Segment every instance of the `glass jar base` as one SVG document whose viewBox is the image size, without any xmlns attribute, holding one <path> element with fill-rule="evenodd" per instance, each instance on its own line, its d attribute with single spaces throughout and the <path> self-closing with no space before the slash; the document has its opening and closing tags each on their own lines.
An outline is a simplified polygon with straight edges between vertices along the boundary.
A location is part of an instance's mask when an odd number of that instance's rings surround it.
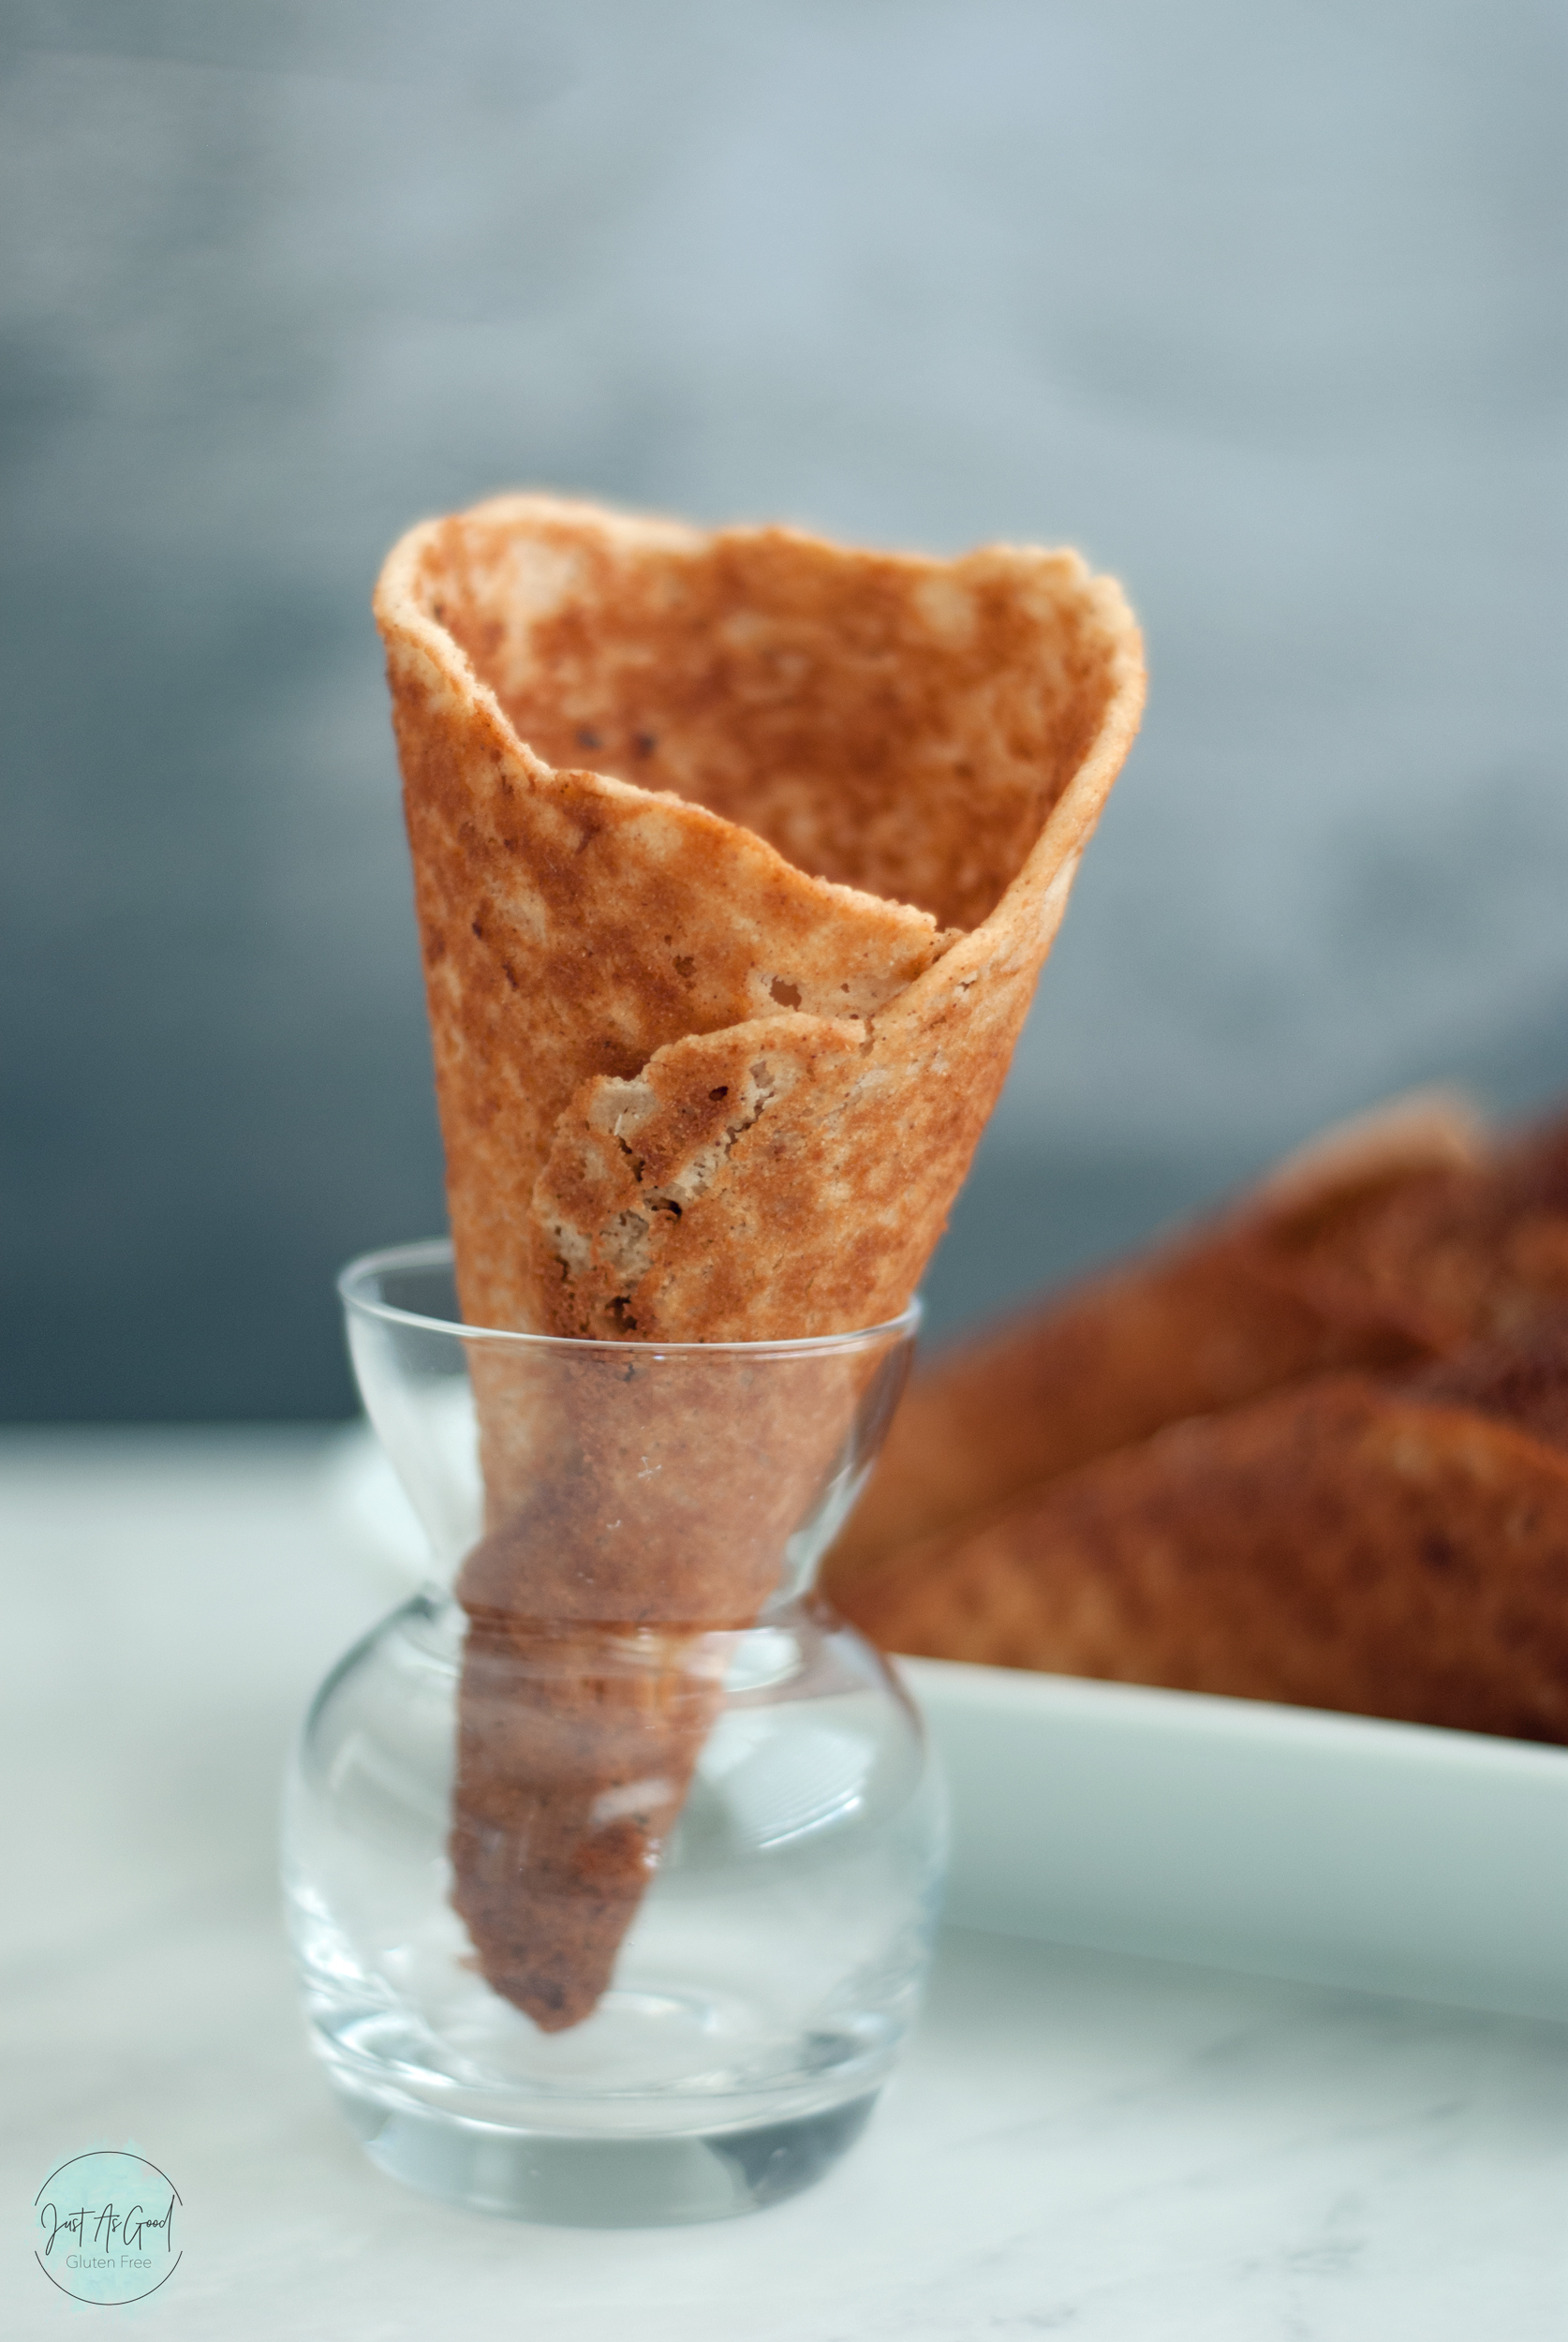
<svg viewBox="0 0 1568 2342">
<path fill-rule="evenodd" d="M 333 2086 L 350 2125 L 379 2169 L 422 2192 L 468 2209 L 558 2227 L 617 2229 L 691 2224 L 732 2217 L 785 2201 L 821 2179 L 859 2139 L 877 2099 L 876 2091 L 830 2109 L 767 2125 L 665 2138 L 587 2139 L 513 2129 L 377 2097 L 333 2075 Z"/>
</svg>

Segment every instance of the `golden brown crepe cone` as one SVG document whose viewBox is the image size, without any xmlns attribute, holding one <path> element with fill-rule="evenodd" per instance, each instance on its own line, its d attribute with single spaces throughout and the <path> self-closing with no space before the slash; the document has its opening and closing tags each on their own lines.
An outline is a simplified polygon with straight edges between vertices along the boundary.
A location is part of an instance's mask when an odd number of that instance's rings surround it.
<svg viewBox="0 0 1568 2342">
<path fill-rule="evenodd" d="M 856 1579 L 882 1555 L 1185 1417 L 1237 1404 L 1305 1375 L 1340 1367 L 1389 1368 L 1429 1354 L 1398 1297 L 1365 1291 L 1349 1278 L 1328 1290 L 1326 1271 L 1396 1195 L 1448 1190 L 1479 1164 L 1483 1135 L 1473 1109 L 1450 1091 L 1424 1091 L 1401 1098 L 1321 1135 L 1222 1214 L 984 1329 L 916 1373 L 867 1490 L 827 1561 L 822 1583 L 831 1599 L 848 1605 Z"/>
<path fill-rule="evenodd" d="M 1280 1271 L 1312 1304 L 1339 1322 L 1382 1323 L 1400 1330 L 1413 1346 L 1429 1356 L 1444 1356 L 1474 1340 L 1520 1329 L 1568 1300 L 1568 1116 L 1505 1138 L 1472 1164 L 1409 1184 L 1360 1217 L 1334 1230 L 1303 1223 L 1288 1232 L 1281 1247 Z"/>
<path fill-rule="evenodd" d="M 1360 1375 L 1332 1375 L 1220 1415 L 1190 1421 L 1068 1475 L 948 1536 L 883 1559 L 855 1585 L 851 1608 L 862 1626 L 898 1652 L 1279 1701 L 1554 1742 L 1568 1742 L 1568 1312 L 1388 1388 Z"/>
<path fill-rule="evenodd" d="M 785 529 L 702 531 L 522 496 L 414 530 L 391 555 L 377 592 L 405 778 L 462 1306 L 472 1324 L 658 1341 L 774 1339 L 851 1329 L 896 1316 L 916 1284 L 997 1094 L 1082 850 L 1136 727 L 1143 691 L 1138 636 L 1117 589 L 1068 555 L 994 547 L 951 563 L 844 551 Z M 461 1698 L 455 1890 L 487 1977 L 544 2024 L 573 2023 L 601 1992 L 664 1823 L 596 1853 L 591 1898 L 531 1891 L 583 1870 L 577 1821 L 640 1779 L 658 1778 L 677 1811 L 712 1695 L 679 1694 L 690 1637 L 625 1679 L 609 1666 L 599 1708 L 563 1691 L 551 1732 L 570 1786 L 515 1796 L 529 1756 L 500 1749 L 491 1727 L 496 1620 L 527 1657 L 548 1640 L 534 1507 L 548 1502 L 564 1552 L 591 1545 L 589 1518 L 562 1519 L 583 1492 L 513 1485 L 507 1405 L 479 1388 L 491 1534 L 459 1590 L 476 1623 Z M 651 1538 L 639 1599 L 695 1629 L 755 1617 L 779 1557 L 737 1564 L 694 1605 L 683 1559 Z M 709 1475 L 717 1553 L 737 1488 L 722 1468 Z M 644 1618 L 643 1608 L 599 1612 L 600 1630 Z"/>
</svg>

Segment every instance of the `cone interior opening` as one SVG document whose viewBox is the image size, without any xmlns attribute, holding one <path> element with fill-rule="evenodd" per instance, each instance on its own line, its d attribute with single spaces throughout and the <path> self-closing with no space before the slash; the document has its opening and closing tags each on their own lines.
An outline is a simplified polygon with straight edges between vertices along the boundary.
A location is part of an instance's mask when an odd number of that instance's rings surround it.
<svg viewBox="0 0 1568 2342">
<path fill-rule="evenodd" d="M 414 591 L 496 694 L 518 737 L 556 770 L 585 770 L 694 802 L 758 834 L 801 871 L 928 912 L 941 927 L 973 928 L 990 913 L 1021 867 L 1106 716 L 1119 640 L 1079 558 L 989 546 L 954 563 L 834 548 L 777 527 L 707 534 L 671 524 L 509 497 L 428 532 Z"/>
</svg>

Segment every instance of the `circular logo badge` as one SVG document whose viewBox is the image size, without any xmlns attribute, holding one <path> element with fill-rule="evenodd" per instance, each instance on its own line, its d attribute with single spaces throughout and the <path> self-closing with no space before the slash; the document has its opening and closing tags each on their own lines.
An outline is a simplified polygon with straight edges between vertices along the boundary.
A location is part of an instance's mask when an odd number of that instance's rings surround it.
<svg viewBox="0 0 1568 2342">
<path fill-rule="evenodd" d="M 182 2199 L 166 2174 L 141 2155 L 129 2149 L 89 2151 L 67 2160 L 50 2174 L 35 2198 L 35 2255 L 43 2273 L 60 2290 L 83 2303 L 123 2305 L 143 2298 L 168 2282 L 183 2256 L 176 2214 Z"/>
</svg>

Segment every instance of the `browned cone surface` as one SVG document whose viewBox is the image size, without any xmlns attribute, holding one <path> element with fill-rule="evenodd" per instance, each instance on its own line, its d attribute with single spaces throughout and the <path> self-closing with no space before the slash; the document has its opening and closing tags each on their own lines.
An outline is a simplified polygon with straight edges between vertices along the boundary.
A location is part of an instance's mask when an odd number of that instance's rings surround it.
<svg viewBox="0 0 1568 2342">
<path fill-rule="evenodd" d="M 415 530 L 391 555 L 377 591 L 405 780 L 462 1306 L 471 1324 L 664 1342 L 771 1339 L 850 1329 L 895 1317 L 914 1289 L 995 1099 L 1084 846 L 1136 728 L 1144 688 L 1138 635 L 1117 588 L 1069 555 L 996 546 L 947 562 L 841 549 L 787 529 L 698 530 L 540 497 L 511 497 Z M 496 1618 L 526 1660 L 549 1631 L 549 1567 L 540 1592 L 539 1489 L 513 1473 L 517 1426 L 481 1391 L 490 1522 L 483 1597 L 459 1587 L 476 1625 L 461 1694 L 455 1893 L 489 1979 L 545 2025 L 574 2022 L 598 2000 L 701 1741 L 703 1702 L 675 1697 L 682 1657 L 557 1697 L 555 1787 L 516 1795 L 532 1761 L 497 1722 Z M 637 1609 L 599 1609 L 607 1631 L 655 1613 L 705 1627 L 682 1587 L 693 1568 L 724 1623 L 753 1617 L 771 1582 L 757 1553 L 734 1562 L 723 1589 L 650 1529 Z M 549 1498 L 560 1552 L 592 1557 L 591 1477 Z M 584 1821 L 654 1780 L 669 1793 L 638 1829 L 585 1845 Z M 735 1478 L 708 1472 L 716 1554 L 742 1495 Z M 592 1893 L 556 1886 L 592 1871 Z"/>
<path fill-rule="evenodd" d="M 1280 1701 L 1553 1742 L 1568 1741 L 1568 1312 L 1560 1311 L 1388 1387 L 1362 1375 L 1333 1374 L 1221 1414 L 1182 1423 L 869 1567 L 854 1588 L 853 1615 L 890 1648 L 908 1653 Z"/>
<path fill-rule="evenodd" d="M 1448 1355 L 1472 1339 L 1517 1327 L 1568 1299 L 1568 1119 L 1491 1145 L 1460 1102 L 1439 1092 L 1402 1100 L 1324 1136 L 1219 1217 L 1041 1301 L 957 1345 L 916 1376 L 869 1489 L 825 1566 L 824 1589 L 849 1606 L 856 1578 L 883 1555 L 1188 1417 L 1222 1410 L 1318 1373 L 1349 1367 L 1381 1371 Z"/>
<path fill-rule="evenodd" d="M 809 1516 L 850 1436 L 876 1364 L 856 1352 L 752 1356 L 698 1345 L 644 1357 L 634 1345 L 604 1343 L 564 1355 L 552 1347 L 483 1345 L 473 1358 L 493 1529 L 466 1559 L 458 1589 L 469 1620 L 462 1682 L 452 1838 L 455 1902 L 495 1985 L 550 2031 L 590 2014 L 676 1819 L 720 1696 L 730 1630 L 750 1624 L 775 1587 L 786 1540 Z"/>
</svg>

